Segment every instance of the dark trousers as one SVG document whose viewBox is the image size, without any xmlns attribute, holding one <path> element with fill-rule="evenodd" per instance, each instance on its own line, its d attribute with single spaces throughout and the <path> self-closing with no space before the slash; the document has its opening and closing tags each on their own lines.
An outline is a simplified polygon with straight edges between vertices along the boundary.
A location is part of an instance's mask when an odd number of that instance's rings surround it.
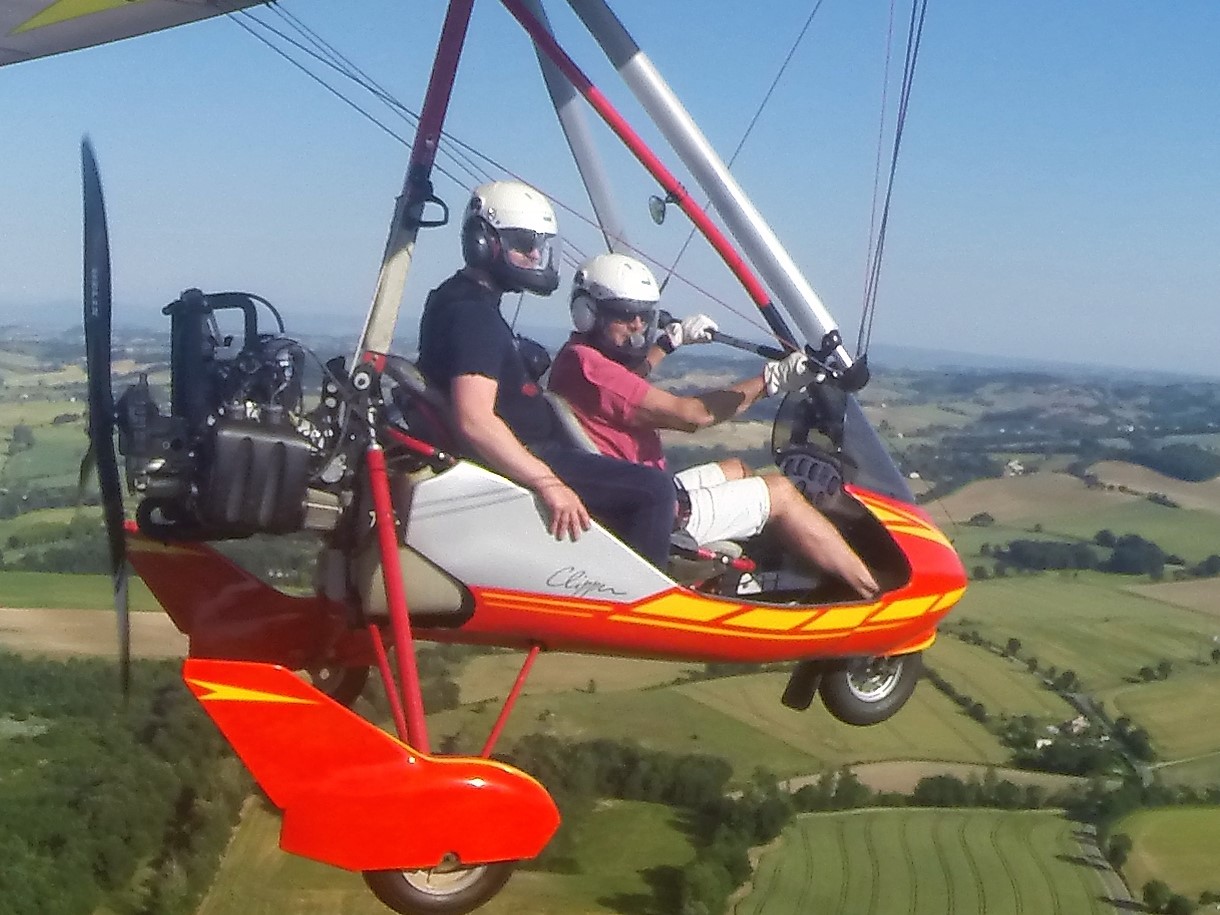
<svg viewBox="0 0 1220 915">
<path fill-rule="evenodd" d="M 565 445 L 547 444 L 530 448 L 567 485 L 581 498 L 591 514 L 603 525 L 644 557 L 663 570 L 667 564 L 670 536 L 673 530 L 676 511 L 676 496 L 672 475 L 659 469 L 574 449 Z"/>
</svg>

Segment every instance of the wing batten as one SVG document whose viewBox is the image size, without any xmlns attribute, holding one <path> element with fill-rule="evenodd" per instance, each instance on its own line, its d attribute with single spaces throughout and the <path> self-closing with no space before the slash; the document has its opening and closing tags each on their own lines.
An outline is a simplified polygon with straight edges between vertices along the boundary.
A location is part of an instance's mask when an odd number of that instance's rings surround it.
<svg viewBox="0 0 1220 915">
<path fill-rule="evenodd" d="M 93 46 L 193 22 L 263 3 L 267 0 L 0 0 L 0 66 Z"/>
</svg>

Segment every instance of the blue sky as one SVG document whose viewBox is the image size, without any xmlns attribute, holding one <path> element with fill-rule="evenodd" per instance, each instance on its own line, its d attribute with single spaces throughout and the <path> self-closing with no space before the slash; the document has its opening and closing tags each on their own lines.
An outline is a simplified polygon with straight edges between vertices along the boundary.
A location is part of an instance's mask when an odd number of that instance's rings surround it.
<svg viewBox="0 0 1220 915">
<path fill-rule="evenodd" d="M 874 340 L 998 355 L 1220 374 L 1220 210 L 1220 4 L 1037 0 L 1018 4 L 932 0 L 899 171 Z M 327 313 L 338 327 L 359 328 L 369 301 L 408 151 L 224 19 L 0 70 L 0 312 L 54 313 L 80 297 L 78 138 L 88 132 L 97 147 L 110 213 L 117 303 L 143 319 L 186 287 L 251 290 L 272 299 L 287 316 Z M 870 0 L 826 0 L 733 170 L 853 341 L 860 310 L 873 186 L 888 5 Z M 619 0 L 614 7 L 722 154 L 729 156 L 813 5 L 762 1 L 746 16 L 742 3 Z M 496 2 L 481 0 L 477 8 L 447 127 L 457 136 L 579 210 L 588 211 L 522 32 Z M 417 111 L 444 7 L 440 0 L 281 0 L 291 10 Z M 645 202 L 655 185 L 599 128 L 632 240 L 662 262 L 670 262 L 688 231 L 678 213 L 659 228 L 647 220 Z M 456 235 L 435 229 L 422 238 L 399 327 L 410 338 L 425 291 L 457 266 Z M 633 123 L 647 120 L 563 4 L 548 4 L 560 38 Z M 678 269 L 749 316 L 752 307 L 710 255 L 691 252 Z M 735 332 L 749 335 L 750 325 L 675 284 L 666 303 L 675 314 L 706 310 Z M 526 301 L 522 322 L 560 326 L 567 320 L 563 298 Z M 562 231 L 582 252 L 597 250 L 595 232 L 561 212 Z M 459 209 L 466 191 L 438 175 L 437 191 Z M 686 178 L 676 158 L 657 146 L 674 171 Z"/>
</svg>

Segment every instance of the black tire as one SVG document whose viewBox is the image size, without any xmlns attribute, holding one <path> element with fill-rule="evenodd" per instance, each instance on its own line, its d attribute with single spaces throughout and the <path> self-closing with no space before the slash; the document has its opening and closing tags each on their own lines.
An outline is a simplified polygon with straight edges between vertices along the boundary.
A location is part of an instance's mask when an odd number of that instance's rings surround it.
<svg viewBox="0 0 1220 915">
<path fill-rule="evenodd" d="M 921 652 L 889 657 L 858 658 L 835 664 L 824 669 L 818 690 L 828 711 L 841 722 L 856 726 L 868 726 L 882 722 L 896 713 L 912 695 L 922 670 Z"/>
<path fill-rule="evenodd" d="M 306 669 L 311 685 L 330 698 L 346 707 L 350 707 L 361 694 L 370 674 L 370 668 L 366 666 L 348 667 L 337 665 L 322 665 Z"/>
<path fill-rule="evenodd" d="M 379 901 L 401 915 L 464 915 L 484 904 L 501 890 L 511 875 L 516 863 L 510 861 L 470 867 L 405 871 L 399 870 L 365 871 L 363 875 L 365 882 Z"/>
</svg>

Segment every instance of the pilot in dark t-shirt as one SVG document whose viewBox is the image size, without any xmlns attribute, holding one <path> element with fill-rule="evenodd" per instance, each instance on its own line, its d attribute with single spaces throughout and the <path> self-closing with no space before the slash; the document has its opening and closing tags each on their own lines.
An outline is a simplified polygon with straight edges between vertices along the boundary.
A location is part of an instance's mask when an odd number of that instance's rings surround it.
<svg viewBox="0 0 1220 915">
<path fill-rule="evenodd" d="M 500 293 L 489 284 L 480 281 L 478 272 L 464 267 L 430 293 L 421 318 L 419 368 L 429 383 L 449 395 L 456 377 L 479 376 L 497 382 L 494 411 L 518 440 L 582 500 L 591 514 L 652 563 L 664 567 L 675 514 L 675 493 L 671 478 L 663 471 L 580 450 L 568 440 L 547 401 L 527 370 L 511 330 L 500 312 Z M 477 457 L 496 468 L 492 456 L 478 453 Z M 531 481 L 516 480 L 526 486 Z"/>
</svg>

